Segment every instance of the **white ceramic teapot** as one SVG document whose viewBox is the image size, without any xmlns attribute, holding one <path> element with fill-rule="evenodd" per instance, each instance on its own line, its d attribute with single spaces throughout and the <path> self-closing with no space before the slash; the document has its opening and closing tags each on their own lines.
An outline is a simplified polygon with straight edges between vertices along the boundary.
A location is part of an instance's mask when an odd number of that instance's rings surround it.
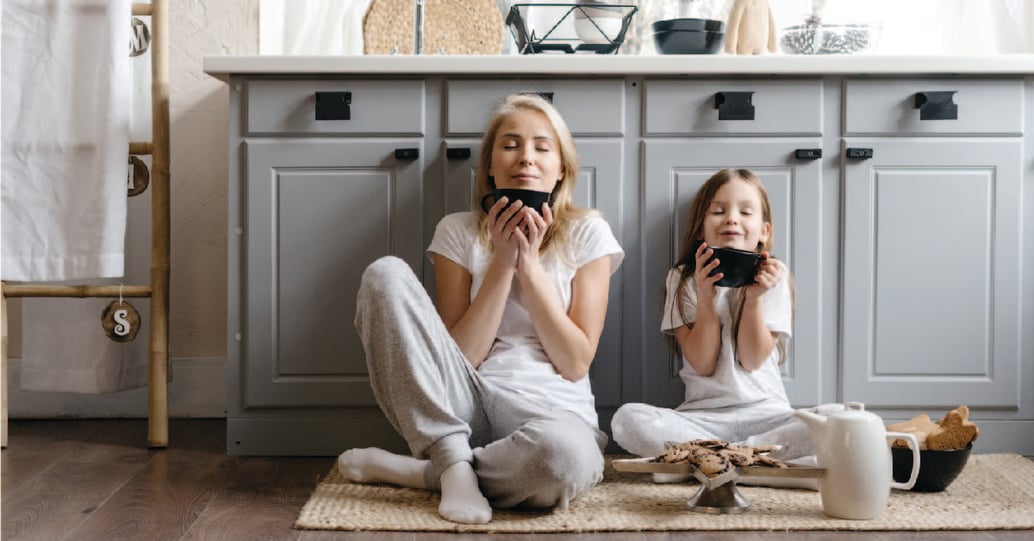
<svg viewBox="0 0 1034 541">
<path fill-rule="evenodd" d="M 885 509 L 891 488 L 907 490 L 912 488 L 918 475 L 920 460 L 917 441 L 911 433 L 887 432 L 880 417 L 864 410 L 863 403 L 848 402 L 845 410 L 827 417 L 804 410 L 797 410 L 794 414 L 811 429 L 817 449 L 819 466 L 826 470 L 819 483 L 823 511 L 830 516 L 849 519 L 870 519 L 878 517 Z M 913 453 L 913 467 L 908 481 L 904 483 L 893 482 L 891 453 L 888 438 L 908 440 Z"/>
</svg>

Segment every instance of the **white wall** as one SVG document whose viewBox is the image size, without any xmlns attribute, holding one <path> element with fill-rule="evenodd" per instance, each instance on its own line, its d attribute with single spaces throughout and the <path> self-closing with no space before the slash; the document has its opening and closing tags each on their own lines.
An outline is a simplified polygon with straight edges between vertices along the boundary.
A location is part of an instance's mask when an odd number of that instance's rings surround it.
<svg viewBox="0 0 1034 541">
<path fill-rule="evenodd" d="M 168 390 L 171 416 L 224 416 L 226 389 L 226 254 L 228 102 L 226 85 L 202 72 L 203 55 L 254 54 L 258 51 L 258 0 L 169 0 L 172 233 L 171 237 L 170 362 L 174 379 Z M 18 390 L 19 359 L 11 358 L 8 366 L 9 413 L 12 418 L 68 416 L 146 416 L 146 389 L 101 395 L 30 392 Z M 142 234 L 143 244 L 126 246 L 134 261 L 126 265 L 148 265 L 150 238 Z M 21 326 L 16 309 L 11 315 L 12 333 Z"/>
</svg>

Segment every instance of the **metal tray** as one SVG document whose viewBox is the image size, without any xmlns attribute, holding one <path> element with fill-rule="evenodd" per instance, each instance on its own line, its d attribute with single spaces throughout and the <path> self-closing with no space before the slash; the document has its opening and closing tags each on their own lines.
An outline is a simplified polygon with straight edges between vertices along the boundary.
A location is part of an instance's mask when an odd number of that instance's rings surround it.
<svg viewBox="0 0 1034 541">
<path fill-rule="evenodd" d="M 822 478 L 825 472 L 823 468 L 791 465 L 787 468 L 756 466 L 738 467 L 715 477 L 709 477 L 691 464 L 674 464 L 653 462 L 653 457 L 629 459 L 616 459 L 611 462 L 615 470 L 626 472 L 649 473 L 690 474 L 699 481 L 701 486 L 686 502 L 686 507 L 693 511 L 714 514 L 731 514 L 740 513 L 751 507 L 751 501 L 738 492 L 736 488 L 736 480 L 743 476 L 766 477 Z"/>
</svg>

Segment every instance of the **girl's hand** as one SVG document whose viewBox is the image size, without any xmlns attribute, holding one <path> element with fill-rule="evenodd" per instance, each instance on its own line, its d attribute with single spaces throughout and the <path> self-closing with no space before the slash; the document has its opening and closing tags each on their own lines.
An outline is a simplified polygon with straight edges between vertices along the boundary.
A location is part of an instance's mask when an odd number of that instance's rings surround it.
<svg viewBox="0 0 1034 541">
<path fill-rule="evenodd" d="M 490 224 L 491 238 L 494 248 L 494 257 L 502 257 L 508 262 L 515 266 L 517 261 L 519 242 L 515 235 L 521 219 L 514 219 L 522 209 L 523 202 L 517 201 L 507 207 L 508 198 L 503 196 L 490 208 L 487 216 Z"/>
<path fill-rule="evenodd" d="M 695 256 L 696 262 L 694 276 L 697 285 L 698 297 L 705 297 L 714 298 L 716 292 L 715 283 L 723 277 L 723 273 L 715 273 L 712 277 L 710 274 L 719 265 L 720 261 L 716 258 L 708 264 L 707 262 L 713 254 L 713 250 L 709 248 L 705 242 L 701 242 L 697 249 Z"/>
<path fill-rule="evenodd" d="M 548 203 L 544 203 L 540 212 L 536 212 L 530 208 L 521 209 L 517 225 L 513 235 L 517 239 L 518 249 L 517 247 L 518 257 L 517 266 L 518 270 L 526 268 L 530 265 L 538 263 L 540 250 L 542 242 L 548 229 L 553 222 L 553 215 Z"/>
<path fill-rule="evenodd" d="M 767 252 L 762 252 L 763 259 L 755 276 L 755 282 L 746 287 L 746 293 L 748 297 L 759 297 L 772 288 L 779 282 L 782 273 L 782 269 L 777 259 L 773 257 Z"/>
</svg>

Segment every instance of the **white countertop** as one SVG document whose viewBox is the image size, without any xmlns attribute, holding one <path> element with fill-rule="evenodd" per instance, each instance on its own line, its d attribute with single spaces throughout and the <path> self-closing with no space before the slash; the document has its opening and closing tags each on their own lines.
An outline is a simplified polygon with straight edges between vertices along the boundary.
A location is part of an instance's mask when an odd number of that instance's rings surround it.
<svg viewBox="0 0 1034 541">
<path fill-rule="evenodd" d="M 232 74 L 294 75 L 321 74 L 457 74 L 486 75 L 490 74 L 583 75 L 797 75 L 816 74 L 869 75 L 897 74 L 902 75 L 941 75 L 964 74 L 999 75 L 1034 75 L 1034 55 L 964 56 L 817 55 L 813 56 L 775 54 L 754 56 L 719 55 L 644 55 L 539 54 L 535 55 L 494 55 L 472 56 L 455 55 L 283 56 L 267 55 L 205 56 L 203 66 L 206 73 L 223 80 Z"/>
</svg>

